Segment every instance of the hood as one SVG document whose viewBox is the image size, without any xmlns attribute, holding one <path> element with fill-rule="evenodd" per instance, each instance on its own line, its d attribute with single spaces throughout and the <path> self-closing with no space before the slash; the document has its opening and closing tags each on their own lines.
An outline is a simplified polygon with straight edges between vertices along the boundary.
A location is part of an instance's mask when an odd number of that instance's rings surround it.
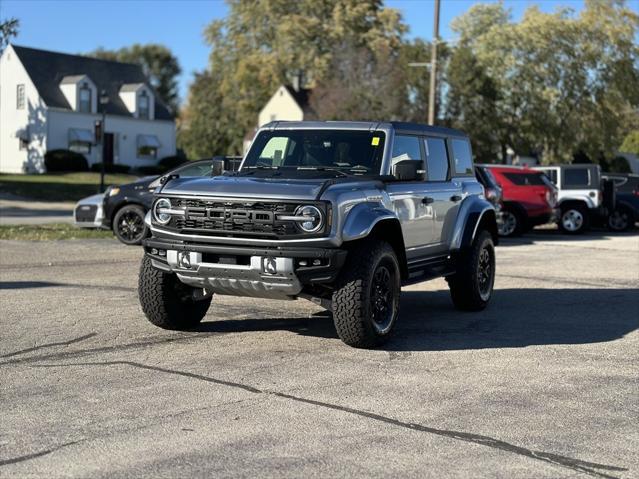
<svg viewBox="0 0 639 479">
<path fill-rule="evenodd" d="M 208 196 L 236 198 L 266 198 L 279 199 L 284 198 L 296 200 L 314 200 L 318 195 L 327 179 L 306 179 L 270 178 L 236 177 L 219 176 L 211 178 L 180 178 L 170 181 L 162 190 L 163 194 L 194 196 Z"/>
<path fill-rule="evenodd" d="M 100 204 L 102 203 L 104 199 L 105 193 L 99 193 L 82 199 L 77 203 L 79 204 Z"/>
</svg>

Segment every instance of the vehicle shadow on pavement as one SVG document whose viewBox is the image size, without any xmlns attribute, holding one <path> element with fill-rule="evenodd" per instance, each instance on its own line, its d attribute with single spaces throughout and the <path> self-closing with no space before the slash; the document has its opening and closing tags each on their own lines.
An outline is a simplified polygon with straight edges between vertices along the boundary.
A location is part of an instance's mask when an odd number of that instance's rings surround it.
<svg viewBox="0 0 639 479">
<path fill-rule="evenodd" d="M 613 341 L 639 328 L 639 292 L 635 289 L 497 289 L 488 308 L 481 312 L 461 312 L 454 309 L 447 291 L 427 292 L 409 291 L 402 293 L 401 313 L 394 336 L 383 348 L 387 350 L 406 351 L 427 351 L 499 348 L 516 348 L 537 345 L 568 344 L 583 344 Z"/>
<path fill-rule="evenodd" d="M 489 307 L 481 312 L 461 312 L 454 309 L 448 291 L 425 292 L 407 291 L 402 293 L 400 314 L 393 336 L 381 349 L 391 351 L 429 351 L 498 348 L 516 348 L 534 345 L 569 344 L 582 344 L 613 341 L 639 328 L 639 319 L 635 313 L 639 308 L 639 292 L 634 289 L 501 289 L 496 291 Z M 319 312 L 310 317 L 230 319 L 204 322 L 195 330 L 200 332 L 237 333 L 277 331 L 289 331 L 300 335 L 338 340 L 330 312 Z"/>
<path fill-rule="evenodd" d="M 499 246 L 513 246 L 530 245 L 542 242 L 567 241 L 571 242 L 588 241 L 610 241 L 610 236 L 619 237 L 617 236 L 639 237 L 639 231 L 621 232 L 623 233 L 612 232 L 606 229 L 594 229 L 584 234 L 578 235 L 572 235 L 561 233 L 560 231 L 551 229 L 536 229 L 517 237 L 499 238 Z"/>
<path fill-rule="evenodd" d="M 290 331 L 300 335 L 324 338 L 331 338 L 338 339 L 333 323 L 332 316 L 328 311 L 321 311 L 310 317 L 270 318 L 261 318 L 233 319 L 209 322 L 205 320 L 194 330 L 199 332 L 232 333 L 259 332 L 276 331 Z"/>
</svg>

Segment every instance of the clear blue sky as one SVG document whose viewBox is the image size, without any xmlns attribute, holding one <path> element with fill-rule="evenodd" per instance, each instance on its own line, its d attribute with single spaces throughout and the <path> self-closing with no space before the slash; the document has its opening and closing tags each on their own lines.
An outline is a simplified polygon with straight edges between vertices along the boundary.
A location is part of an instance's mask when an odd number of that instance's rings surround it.
<svg viewBox="0 0 639 479">
<path fill-rule="evenodd" d="M 15 17 L 20 20 L 20 32 L 15 44 L 70 53 L 83 53 L 100 47 L 114 49 L 136 43 L 161 43 L 167 45 L 178 58 L 183 70 L 180 80 L 180 95 L 184 98 L 194 71 L 203 70 L 207 64 L 209 49 L 203 40 L 202 33 L 205 26 L 214 19 L 225 17 L 228 6 L 221 0 L 102 0 L 84 1 L 62 0 L 0 0 L 0 18 Z M 432 38 L 434 0 L 387 0 L 386 4 L 401 11 L 410 28 L 410 35 L 415 37 Z M 569 7 L 579 11 L 583 6 L 583 0 L 505 0 L 505 5 L 512 9 L 515 19 L 520 18 L 526 8 L 532 5 L 539 5 L 542 10 L 551 12 L 560 7 Z M 468 10 L 477 0 L 441 0 L 440 36 L 451 39 L 450 23 L 452 19 Z"/>
</svg>

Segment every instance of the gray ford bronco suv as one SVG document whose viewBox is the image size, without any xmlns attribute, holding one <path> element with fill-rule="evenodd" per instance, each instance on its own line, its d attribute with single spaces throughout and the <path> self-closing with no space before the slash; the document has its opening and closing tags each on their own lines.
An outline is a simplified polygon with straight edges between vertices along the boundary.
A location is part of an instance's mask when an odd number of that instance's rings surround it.
<svg viewBox="0 0 639 479">
<path fill-rule="evenodd" d="M 455 307 L 475 311 L 485 308 L 491 296 L 495 275 L 495 245 L 498 241 L 495 211 L 474 175 L 470 142 L 464 133 L 451 129 L 393 122 L 271 122 L 259 130 L 238 171 L 218 176 L 198 179 L 169 177 L 156 191 L 153 206 L 145 218 L 153 236 L 144 242 L 145 253 L 139 274 L 139 297 L 144 313 L 152 323 L 162 328 L 179 330 L 193 328 L 204 318 L 214 294 L 290 300 L 302 297 L 331 310 L 338 335 L 346 344 L 357 347 L 374 347 L 388 338 L 398 317 L 401 286 L 441 277 L 447 280 Z"/>
</svg>

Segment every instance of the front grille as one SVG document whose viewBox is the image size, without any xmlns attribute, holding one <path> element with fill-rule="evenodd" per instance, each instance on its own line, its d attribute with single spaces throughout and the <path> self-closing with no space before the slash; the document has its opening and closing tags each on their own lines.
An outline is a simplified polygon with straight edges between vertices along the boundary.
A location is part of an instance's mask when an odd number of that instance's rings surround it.
<svg viewBox="0 0 639 479">
<path fill-rule="evenodd" d="M 75 218 L 77 222 L 94 222 L 97 213 L 97 209 L 98 209 L 97 205 L 80 205 L 75 210 Z"/>
<path fill-rule="evenodd" d="M 312 202 L 297 203 L 266 201 L 231 201 L 207 200 L 187 198 L 170 198 L 172 207 L 185 208 L 186 212 L 184 216 L 174 215 L 166 227 L 187 234 L 193 234 L 257 238 L 274 239 L 285 239 L 295 237 L 317 237 L 321 232 L 312 235 L 301 232 L 293 221 L 283 221 L 276 218 L 280 215 L 293 215 L 300 205 L 313 204 L 326 214 L 326 209 L 324 203 Z"/>
</svg>

